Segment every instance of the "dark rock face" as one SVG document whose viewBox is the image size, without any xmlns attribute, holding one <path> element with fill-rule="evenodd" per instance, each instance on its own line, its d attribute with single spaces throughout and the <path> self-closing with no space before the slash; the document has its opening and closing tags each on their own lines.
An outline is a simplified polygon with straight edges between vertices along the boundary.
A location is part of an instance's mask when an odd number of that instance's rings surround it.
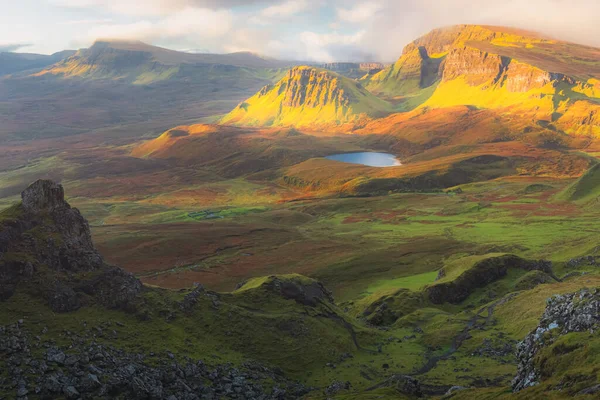
<svg viewBox="0 0 600 400">
<path fill-rule="evenodd" d="M 556 295 L 548 300 L 546 309 L 537 328 L 528 335 L 517 347 L 517 357 L 519 362 L 517 374 L 512 382 L 512 387 L 515 392 L 538 384 L 541 378 L 541 372 L 535 362 L 535 357 L 539 350 L 550 345 L 560 336 L 573 332 L 595 331 L 600 328 L 600 293 L 599 289 L 589 290 L 585 289 L 573 294 L 563 295 Z M 554 331 L 552 336 L 544 333 Z"/>
<path fill-rule="evenodd" d="M 494 257 L 480 261 L 453 281 L 433 284 L 425 290 L 430 301 L 435 304 L 442 304 L 446 302 L 457 304 L 464 300 L 476 289 L 487 285 L 505 276 L 510 268 L 516 268 L 528 271 L 541 271 L 552 274 L 551 264 L 546 261 L 536 261 L 526 260 L 514 255 L 505 255 L 507 256 Z"/>
<path fill-rule="evenodd" d="M 10 398 L 31 398 L 52 399 L 56 398 L 79 399 L 169 399 L 210 400 L 221 399 L 276 400 L 297 399 L 308 393 L 308 389 L 302 385 L 289 381 L 279 374 L 257 363 L 247 362 L 238 369 L 230 365 L 207 365 L 201 360 L 184 359 L 176 360 L 171 353 L 146 355 L 127 352 L 107 345 L 97 343 L 89 337 L 69 333 L 67 337 L 73 343 L 67 348 L 60 348 L 42 341 L 28 332 L 21 324 L 0 327 L 0 370 L 7 371 L 7 376 L 0 376 L 0 391 L 4 394 L 11 394 Z"/>
<path fill-rule="evenodd" d="M 108 266 L 94 247 L 88 223 L 78 210 L 72 207 L 65 201 L 64 190 L 61 185 L 48 180 L 38 180 L 22 192 L 22 203 L 11 208 L 10 218 L 0 219 L 0 301 L 10 298 L 19 285 L 26 287 L 30 293 L 44 299 L 55 312 L 68 312 L 79 308 L 83 305 L 82 295 L 93 296 L 97 302 L 111 308 L 120 308 L 131 302 L 142 289 L 141 283 L 133 276 L 118 268 Z"/>
<path fill-rule="evenodd" d="M 70 207 L 64 198 L 64 189 L 61 185 L 49 180 L 37 180 L 21 193 L 23 207 L 26 212 L 36 214 L 43 212 L 51 212 L 58 209 L 70 208 Z"/>
<path fill-rule="evenodd" d="M 297 280 L 283 280 L 277 277 L 273 277 L 267 285 L 267 288 L 272 291 L 279 294 L 286 299 L 292 299 L 301 304 L 313 307 L 317 306 L 318 303 L 323 301 L 333 303 L 334 301 L 332 294 L 327 288 L 319 282 L 315 281 L 309 284 L 303 283 Z"/>
</svg>

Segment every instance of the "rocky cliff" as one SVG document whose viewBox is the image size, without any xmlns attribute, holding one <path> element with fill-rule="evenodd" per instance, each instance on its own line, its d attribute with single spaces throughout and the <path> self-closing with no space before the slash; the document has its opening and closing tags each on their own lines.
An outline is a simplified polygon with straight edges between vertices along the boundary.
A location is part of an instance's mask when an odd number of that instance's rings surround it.
<svg viewBox="0 0 600 400">
<path fill-rule="evenodd" d="M 370 91 L 390 97 L 398 97 L 408 102 L 407 109 L 411 110 L 416 107 L 442 108 L 466 105 L 484 109 L 502 109 L 506 112 L 519 114 L 571 135 L 596 136 L 600 134 L 600 127 L 597 116 L 600 111 L 600 93 L 597 88 L 600 69 L 596 49 L 546 38 L 536 33 L 501 27 L 470 25 L 460 25 L 452 27 L 434 30 L 406 46 L 402 55 L 395 64 L 372 76 L 365 76 L 361 81 Z"/>
<path fill-rule="evenodd" d="M 517 357 L 519 362 L 517 374 L 512 383 L 513 390 L 517 392 L 539 384 L 553 375 L 560 375 L 555 366 L 560 363 L 559 358 L 575 351 L 586 344 L 572 340 L 570 344 L 567 335 L 578 333 L 586 333 L 588 337 L 585 341 L 589 344 L 598 338 L 598 329 L 600 329 L 600 291 L 596 289 L 585 289 L 575 293 L 564 295 L 556 295 L 548 300 L 546 309 L 536 329 L 529 334 L 518 346 Z M 568 374 L 561 381 L 561 386 L 554 389 L 563 389 L 573 395 L 600 395 L 600 386 L 593 376 L 586 376 L 582 368 L 589 362 L 587 353 L 584 358 L 577 359 L 577 364 L 580 368 L 579 375 Z M 577 386 L 583 386 L 582 390 Z"/>
<path fill-rule="evenodd" d="M 111 308 L 131 306 L 142 287 L 141 283 L 131 275 L 118 268 L 107 265 L 94 247 L 88 224 L 77 209 L 73 208 L 65 201 L 63 187 L 51 181 L 38 180 L 22 192 L 22 202 L 0 213 L 0 300 L 7 300 L 19 289 L 44 299 L 55 312 L 69 312 L 87 304 L 98 303 Z"/>
<path fill-rule="evenodd" d="M 283 126 L 307 126 L 352 124 L 384 114 L 390 109 L 389 104 L 371 94 L 359 84 L 345 77 L 332 72 L 311 67 L 295 67 L 288 72 L 284 78 L 274 85 L 267 86 L 260 90 L 256 95 L 242 103 L 222 120 L 223 123 L 243 125 Z"/>
</svg>

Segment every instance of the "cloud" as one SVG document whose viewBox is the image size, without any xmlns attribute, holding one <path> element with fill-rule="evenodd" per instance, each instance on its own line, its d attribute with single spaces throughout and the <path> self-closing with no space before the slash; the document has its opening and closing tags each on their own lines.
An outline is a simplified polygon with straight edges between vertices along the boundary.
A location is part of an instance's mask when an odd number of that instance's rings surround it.
<svg viewBox="0 0 600 400">
<path fill-rule="evenodd" d="M 82 40 L 88 42 L 101 38 L 115 38 L 133 40 L 140 40 L 148 42 L 170 42 L 179 41 L 191 44 L 198 44 L 207 39 L 211 39 L 223 36 L 230 32 L 233 24 L 233 18 L 230 12 L 226 10 L 218 10 L 190 8 L 173 13 L 158 21 L 142 20 L 133 23 L 123 24 L 102 24 L 95 26 L 88 30 Z"/>
<path fill-rule="evenodd" d="M 354 21 L 360 20 L 359 26 L 366 32 L 358 46 L 363 49 L 369 49 L 383 61 L 392 61 L 398 57 L 407 43 L 435 28 L 459 24 L 483 24 L 509 26 L 541 32 L 562 39 L 590 45 L 600 46 L 600 26 L 597 22 L 600 11 L 600 4 L 595 0 L 513 0 L 500 1 L 492 0 L 387 0 L 379 2 L 383 8 L 369 19 L 362 19 L 355 15 Z M 340 21 L 342 16 L 338 14 Z M 346 17 L 353 15 L 349 13 Z"/>
<path fill-rule="evenodd" d="M 87 19 L 73 20 L 67 21 L 62 24 L 66 25 L 91 25 L 104 24 L 108 24 L 113 22 L 113 20 L 109 18 L 104 18 L 106 19 Z"/>
<path fill-rule="evenodd" d="M 347 57 L 348 53 L 361 53 L 357 46 L 365 34 L 364 30 L 351 34 L 345 35 L 336 33 L 320 34 L 314 32 L 306 31 L 300 34 L 300 41 L 304 49 L 304 54 L 307 59 L 313 61 L 331 62 L 336 61 L 347 61 Z"/>
<path fill-rule="evenodd" d="M 142 1 L 138 0 L 49 0 L 53 4 L 65 7 L 86 9 L 87 8 L 105 9 L 109 11 L 127 15 L 158 16 L 172 12 L 189 8 L 229 9 L 233 7 L 246 6 L 250 5 L 275 3 L 277 0 L 146 0 Z"/>
<path fill-rule="evenodd" d="M 305 0 L 290 0 L 282 3 L 270 6 L 262 10 L 261 15 L 269 18 L 273 18 L 288 17 L 296 14 L 305 10 L 308 6 L 308 2 Z"/>
<path fill-rule="evenodd" d="M 377 13 L 384 9 L 383 3 L 372 1 L 369 2 L 361 3 L 357 4 L 353 7 L 348 9 L 338 7 L 337 12 L 338 18 L 342 21 L 353 23 L 365 22 L 372 18 Z"/>
<path fill-rule="evenodd" d="M 31 46 L 31 44 L 13 43 L 5 43 L 7 44 L 0 43 L 0 53 L 5 52 L 14 52 L 20 49 Z"/>
<path fill-rule="evenodd" d="M 1 35 L 14 43 L 29 42 L 36 43 L 36 50 L 46 49 L 56 51 L 60 46 L 87 45 L 97 37 L 110 37 L 136 39 L 175 49 L 207 49 L 218 52 L 242 49 L 260 52 L 272 57 L 330 61 L 335 60 L 366 60 L 392 61 L 398 58 L 406 44 L 434 28 L 464 23 L 502 25 L 538 31 L 559 38 L 600 47 L 600 25 L 596 22 L 600 11 L 598 0 L 508 0 L 501 2 L 493 0 L 196 0 L 44 0 L 55 5 L 49 17 L 39 16 L 42 23 L 34 23 L 28 14 L 16 21 L 5 18 L 0 26 Z"/>
</svg>

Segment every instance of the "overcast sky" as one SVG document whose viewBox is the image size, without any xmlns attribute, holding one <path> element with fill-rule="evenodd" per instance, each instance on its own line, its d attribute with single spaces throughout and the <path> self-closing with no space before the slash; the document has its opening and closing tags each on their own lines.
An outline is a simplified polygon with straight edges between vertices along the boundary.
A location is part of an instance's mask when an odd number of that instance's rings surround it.
<svg viewBox="0 0 600 400">
<path fill-rule="evenodd" d="M 317 61 L 393 61 L 399 56 L 405 44 L 436 27 L 464 23 L 480 23 L 512 26 L 540 31 L 555 37 L 592 45 L 600 46 L 600 0 L 320 0 L 15 0 L 2 0 L 0 7 L 0 51 L 10 51 L 50 53 L 62 50 L 88 47 L 98 38 L 135 39 L 177 50 L 207 52 L 251 51 L 278 58 Z"/>
</svg>

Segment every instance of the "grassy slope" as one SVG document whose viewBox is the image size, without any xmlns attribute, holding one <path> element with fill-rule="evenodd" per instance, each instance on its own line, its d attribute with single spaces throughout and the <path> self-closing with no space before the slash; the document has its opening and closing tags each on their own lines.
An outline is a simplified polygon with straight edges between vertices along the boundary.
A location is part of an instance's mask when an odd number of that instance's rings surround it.
<svg viewBox="0 0 600 400">
<path fill-rule="evenodd" d="M 597 199 L 600 195 L 600 165 L 596 164 L 591 168 L 582 176 L 578 180 L 574 182 L 556 196 L 556 200 L 568 201 L 572 201 L 580 203 L 588 203 Z"/>
</svg>

